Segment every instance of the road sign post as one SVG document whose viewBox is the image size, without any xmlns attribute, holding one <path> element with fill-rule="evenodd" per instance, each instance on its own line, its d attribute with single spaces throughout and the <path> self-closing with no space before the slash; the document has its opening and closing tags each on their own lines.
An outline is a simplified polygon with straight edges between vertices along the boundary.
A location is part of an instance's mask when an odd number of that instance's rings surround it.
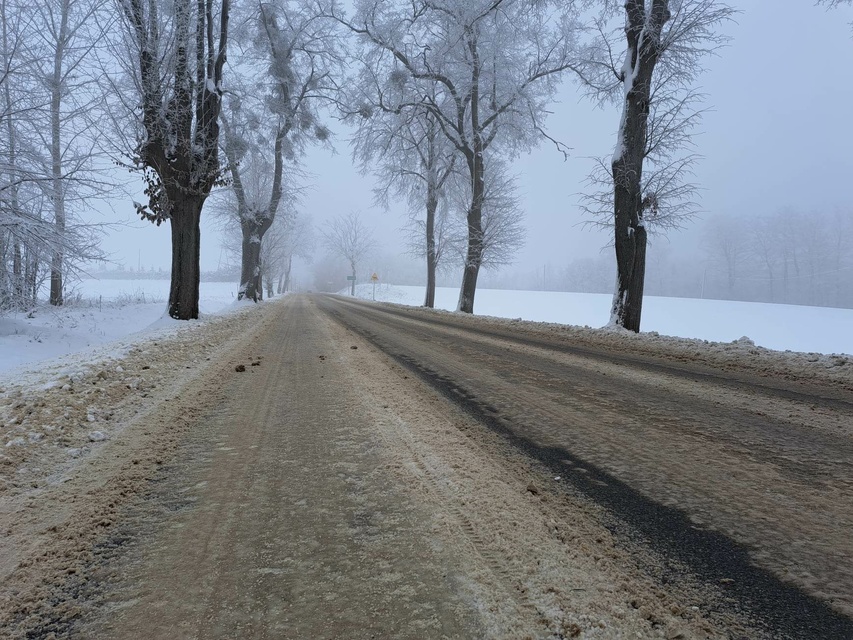
<svg viewBox="0 0 853 640">
<path fill-rule="evenodd" d="M 351 296 L 355 297 L 355 292 L 356 276 L 354 275 L 349 275 L 351 276 L 347 276 L 347 280 L 352 282 L 351 283 Z"/>
<path fill-rule="evenodd" d="M 379 279 L 378 274 L 375 272 L 372 274 L 370 279 L 373 285 L 373 291 L 372 298 L 374 302 L 375 300 L 375 295 L 376 283 L 377 283 Z"/>
</svg>

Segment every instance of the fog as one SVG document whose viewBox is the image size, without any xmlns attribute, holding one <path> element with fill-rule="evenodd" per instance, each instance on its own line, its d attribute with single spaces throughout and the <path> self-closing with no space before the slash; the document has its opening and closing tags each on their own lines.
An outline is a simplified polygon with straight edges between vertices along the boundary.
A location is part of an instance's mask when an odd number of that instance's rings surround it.
<svg viewBox="0 0 853 640">
<path fill-rule="evenodd" d="M 848 112 L 853 101 L 850 65 L 853 55 L 853 10 L 847 7 L 829 11 L 800 0 L 749 0 L 736 3 L 742 14 L 724 29 L 732 42 L 709 60 L 699 88 L 706 96 L 706 112 L 694 142 L 702 160 L 696 170 L 702 213 L 683 230 L 651 238 L 647 294 L 723 297 L 853 306 L 850 258 L 822 257 L 836 266 L 815 262 L 809 272 L 787 273 L 789 294 L 781 295 L 780 274 L 774 272 L 775 291 L 770 296 L 766 269 L 759 272 L 760 262 L 751 243 L 739 263 L 735 281 L 728 279 L 717 236 L 745 237 L 744 225 L 785 220 L 795 241 L 817 228 L 811 221 L 820 219 L 824 237 L 837 240 L 843 229 L 852 232 L 853 209 L 849 185 L 853 164 L 849 150 L 853 129 Z M 568 75 L 548 121 L 548 133 L 572 149 L 567 160 L 547 141 L 532 153 L 515 158 L 528 238 L 512 267 L 482 274 L 480 286 L 608 290 L 612 258 L 608 232 L 587 227 L 578 202 L 594 157 L 612 153 L 619 116 L 619 106 L 597 106 L 583 96 L 577 84 Z M 374 230 L 379 248 L 365 269 L 379 272 L 383 281 L 411 284 L 420 277 L 419 264 L 405 255 L 405 206 L 399 203 L 385 210 L 373 205 L 373 176 L 361 176 L 351 161 L 347 129 L 332 120 L 335 151 L 312 147 L 302 162 L 310 177 L 300 208 L 319 230 L 334 215 L 357 210 Z M 120 221 L 123 227 L 109 232 L 104 244 L 116 262 L 135 268 L 169 269 L 169 230 L 137 221 L 129 198 L 120 199 L 96 216 L 103 221 Z M 213 271 L 227 263 L 220 230 L 208 214 L 203 221 L 202 270 Z M 318 287 L 309 264 L 298 267 L 297 283 L 305 287 Z M 836 293 L 814 294 L 816 277 Z M 314 265 L 322 263 L 323 248 L 318 245 Z M 445 284 L 459 280 L 454 274 L 446 275 Z"/>
</svg>

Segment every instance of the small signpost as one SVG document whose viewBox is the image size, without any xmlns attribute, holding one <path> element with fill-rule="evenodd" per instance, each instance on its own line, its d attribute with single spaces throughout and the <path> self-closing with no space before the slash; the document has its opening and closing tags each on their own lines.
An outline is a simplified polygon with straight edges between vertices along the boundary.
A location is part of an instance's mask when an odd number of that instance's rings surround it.
<svg viewBox="0 0 853 640">
<path fill-rule="evenodd" d="M 371 275 L 370 279 L 373 285 L 373 294 L 372 296 L 374 302 L 375 300 L 375 293 L 376 283 L 378 282 L 379 278 L 378 274 L 375 272 Z"/>
<path fill-rule="evenodd" d="M 346 277 L 348 281 L 352 281 L 351 288 L 351 296 L 355 296 L 355 286 L 356 276 L 354 275 L 350 275 Z"/>
</svg>

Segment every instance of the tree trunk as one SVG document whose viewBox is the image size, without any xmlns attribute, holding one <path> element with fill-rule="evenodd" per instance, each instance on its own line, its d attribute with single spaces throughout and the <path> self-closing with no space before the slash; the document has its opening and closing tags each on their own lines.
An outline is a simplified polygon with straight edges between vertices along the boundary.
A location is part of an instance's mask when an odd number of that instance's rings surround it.
<svg viewBox="0 0 853 640">
<path fill-rule="evenodd" d="M 633 252 L 633 263 L 631 269 L 631 280 L 629 284 L 627 299 L 629 303 L 624 310 L 625 328 L 639 333 L 643 300 L 647 244 L 647 234 L 644 226 L 638 226 L 634 233 L 635 238 Z"/>
<path fill-rule="evenodd" d="M 37 276 L 39 267 L 39 263 L 37 253 L 28 248 L 24 256 L 23 263 L 23 267 L 24 271 L 22 279 L 22 301 L 25 306 L 29 306 L 35 304 L 37 296 Z"/>
<path fill-rule="evenodd" d="M 644 284 L 647 235 L 639 214 L 642 210 L 642 201 L 639 181 L 630 180 L 624 181 L 620 177 L 631 172 L 623 169 L 624 173 L 614 167 L 614 175 L 619 175 L 620 179 L 614 179 L 615 189 L 615 212 L 614 239 L 617 267 L 617 284 L 613 299 L 610 322 L 629 330 L 639 332 Z"/>
<path fill-rule="evenodd" d="M 30 269 L 27 281 L 27 292 L 30 304 L 35 305 L 37 301 L 38 291 L 38 278 L 39 262 L 36 254 L 35 253 L 30 263 Z"/>
<path fill-rule="evenodd" d="M 292 263 L 292 256 L 289 256 L 286 263 L 283 282 L 280 293 L 284 293 L 290 290 L 291 275 Z"/>
<path fill-rule="evenodd" d="M 614 183 L 614 241 L 617 265 L 617 283 L 612 305 L 610 323 L 639 333 L 645 272 L 647 236 L 643 221 L 642 171 L 645 158 L 653 72 L 657 62 L 661 28 L 670 18 L 667 0 L 656 0 L 647 8 L 646 3 L 639 0 L 628 0 L 625 4 L 627 19 L 625 30 L 628 42 L 628 49 L 622 71 L 625 93 L 622 116 L 612 163 L 612 172 Z"/>
<path fill-rule="evenodd" d="M 466 257 L 458 306 L 458 311 L 466 313 L 473 313 L 477 281 L 483 253 L 482 210 L 484 195 L 484 175 L 483 156 L 478 144 L 475 151 L 468 160 L 469 172 L 472 179 L 472 198 L 467 217 L 468 240 Z"/>
<path fill-rule="evenodd" d="M 50 291 L 49 304 L 56 306 L 60 306 L 64 304 L 63 286 L 63 252 L 59 249 L 55 249 L 52 256 L 51 264 Z M 57 231 L 61 231 L 59 225 L 57 225 Z M 61 229 L 64 231 L 64 224 Z"/>
<path fill-rule="evenodd" d="M 256 302 L 262 297 L 261 258 L 262 225 L 245 216 L 241 216 L 242 240 L 241 282 L 238 294 L 238 299 L 246 298 Z"/>
<path fill-rule="evenodd" d="M 424 306 L 428 308 L 434 308 L 435 298 L 436 276 L 436 268 L 437 264 L 434 228 L 435 224 L 435 215 L 437 208 L 437 199 L 434 186 L 429 184 L 430 193 L 427 198 L 426 213 L 426 251 L 427 273 L 427 281 Z"/>
<path fill-rule="evenodd" d="M 13 291 L 16 299 L 15 304 L 19 304 L 22 302 L 24 293 L 23 268 L 22 248 L 19 240 L 15 239 L 13 249 Z"/>
<path fill-rule="evenodd" d="M 356 274 L 356 268 L 354 264 L 352 266 L 352 275 L 350 291 L 352 297 L 355 297 Z"/>
<path fill-rule="evenodd" d="M 205 198 L 171 193 L 173 205 L 171 217 L 172 257 L 171 282 L 168 309 L 169 315 L 173 318 L 183 320 L 198 319 L 198 308 L 200 273 L 200 217 Z"/>
<path fill-rule="evenodd" d="M 60 307 L 63 303 L 63 270 L 66 223 L 65 200 L 64 195 L 60 121 L 62 101 L 62 92 L 63 58 L 67 44 L 68 16 L 70 9 L 68 2 L 62 2 L 61 11 L 60 26 L 54 58 L 54 68 L 51 86 L 51 102 L 50 107 L 51 129 L 52 194 L 54 213 L 54 224 L 57 237 L 56 245 L 52 251 L 49 304 Z"/>
<path fill-rule="evenodd" d="M 482 212 L 485 188 L 484 157 L 484 145 L 479 115 L 480 101 L 479 81 L 481 70 L 477 36 L 474 30 L 466 30 L 466 39 L 472 62 L 472 71 L 469 124 L 472 137 L 471 146 L 465 153 L 472 189 L 472 197 L 467 216 L 468 244 L 458 306 L 458 312 L 473 313 L 477 281 L 483 253 Z"/>
</svg>

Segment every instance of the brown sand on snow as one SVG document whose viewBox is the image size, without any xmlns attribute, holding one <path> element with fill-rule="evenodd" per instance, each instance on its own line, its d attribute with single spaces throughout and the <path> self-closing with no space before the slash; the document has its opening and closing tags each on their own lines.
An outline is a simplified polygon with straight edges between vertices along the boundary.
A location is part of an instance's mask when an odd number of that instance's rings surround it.
<svg viewBox="0 0 853 640">
<path fill-rule="evenodd" d="M 32 445 L 5 448 L 0 489 L 0 627 L 10 635 L 130 638 L 299 637 L 499 637 L 670 638 L 761 637 L 743 620 L 729 613 L 710 616 L 706 606 L 719 600 L 718 585 L 660 585 L 640 567 L 654 560 L 612 538 L 602 509 L 560 489 L 546 471 L 492 438 L 468 416 L 317 309 L 311 298 L 293 297 L 141 347 L 107 369 L 97 367 L 64 390 L 7 389 L 5 414 L 28 428 L 51 423 L 54 428 Z M 94 424 L 109 437 L 100 443 L 87 441 Z M 75 459 L 65 452 L 75 444 L 90 447 Z"/>
</svg>

